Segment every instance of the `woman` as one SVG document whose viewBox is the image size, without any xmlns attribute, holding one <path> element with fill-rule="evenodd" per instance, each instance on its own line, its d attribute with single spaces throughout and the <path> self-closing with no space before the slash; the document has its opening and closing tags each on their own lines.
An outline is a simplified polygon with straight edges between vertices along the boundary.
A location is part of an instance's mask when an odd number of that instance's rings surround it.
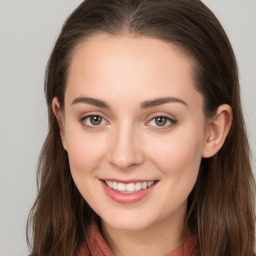
<svg viewBox="0 0 256 256">
<path fill-rule="evenodd" d="M 49 119 L 49 131 L 40 157 L 38 173 L 39 193 L 30 216 L 33 226 L 33 236 L 32 255 L 141 255 L 169 255 L 216 255 L 248 256 L 253 254 L 255 234 L 254 229 L 255 216 L 254 209 L 255 184 L 249 161 L 249 150 L 241 108 L 237 67 L 233 51 L 225 32 L 212 12 L 199 0 L 86 0 L 71 15 L 66 22 L 52 52 L 47 69 L 45 87 Z"/>
</svg>

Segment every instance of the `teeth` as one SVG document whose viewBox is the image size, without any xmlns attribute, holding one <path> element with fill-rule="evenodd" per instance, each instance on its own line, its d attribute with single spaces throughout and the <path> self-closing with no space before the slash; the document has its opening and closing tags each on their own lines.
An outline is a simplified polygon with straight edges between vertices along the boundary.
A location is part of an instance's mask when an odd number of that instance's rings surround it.
<svg viewBox="0 0 256 256">
<path fill-rule="evenodd" d="M 117 190 L 118 186 L 117 187 L 117 182 L 113 182 L 113 187 L 112 187 L 108 185 L 110 187 L 116 190 Z"/>
<path fill-rule="evenodd" d="M 150 181 L 149 183 L 148 181 L 148 187 L 152 186 L 154 183 L 154 181 Z"/>
<path fill-rule="evenodd" d="M 147 187 L 147 182 L 143 182 L 142 185 L 142 189 L 146 189 Z"/>
<path fill-rule="evenodd" d="M 120 192 L 129 193 L 139 191 L 147 188 L 153 185 L 154 183 L 154 181 L 146 182 L 142 182 L 132 183 L 126 184 L 113 181 L 105 181 L 106 185 L 111 188 Z"/>
<path fill-rule="evenodd" d="M 134 192 L 135 190 L 135 184 L 134 183 L 130 183 L 126 185 L 126 191 L 129 192 Z"/>
<path fill-rule="evenodd" d="M 121 192 L 124 192 L 126 189 L 126 185 L 122 183 L 118 183 L 117 186 L 117 190 Z"/>
<path fill-rule="evenodd" d="M 139 182 L 135 184 L 135 190 L 138 191 L 142 189 L 142 184 Z"/>
<path fill-rule="evenodd" d="M 113 187 L 112 182 L 110 181 L 106 181 L 106 182 L 109 187 Z"/>
</svg>

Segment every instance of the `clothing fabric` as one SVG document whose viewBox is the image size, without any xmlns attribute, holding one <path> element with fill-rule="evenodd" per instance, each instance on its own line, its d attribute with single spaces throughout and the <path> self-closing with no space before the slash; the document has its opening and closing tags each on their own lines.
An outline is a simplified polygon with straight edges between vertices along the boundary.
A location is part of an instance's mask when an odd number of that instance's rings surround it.
<svg viewBox="0 0 256 256">
<path fill-rule="evenodd" d="M 84 243 L 80 248 L 78 254 L 78 256 L 114 256 L 113 252 L 111 250 L 102 236 L 100 231 L 96 223 L 93 223 L 89 232 L 90 236 L 88 237 L 87 242 L 88 246 Z M 194 256 L 195 246 L 196 248 L 196 240 L 194 237 L 190 237 L 185 243 L 184 245 L 165 255 L 163 256 Z"/>
</svg>

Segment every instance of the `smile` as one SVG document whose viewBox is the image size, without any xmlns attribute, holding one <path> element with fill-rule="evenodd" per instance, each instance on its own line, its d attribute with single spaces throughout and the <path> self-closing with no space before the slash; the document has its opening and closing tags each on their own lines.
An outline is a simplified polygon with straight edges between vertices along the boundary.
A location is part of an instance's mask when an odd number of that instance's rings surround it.
<svg viewBox="0 0 256 256">
<path fill-rule="evenodd" d="M 141 180 L 143 181 L 135 180 L 126 181 L 116 180 L 100 180 L 102 184 L 102 187 L 108 197 L 113 200 L 119 203 L 124 204 L 130 204 L 135 203 L 146 198 L 151 194 L 152 194 L 156 187 L 159 182 L 159 180 Z"/>
<path fill-rule="evenodd" d="M 119 182 L 113 181 L 104 181 L 107 186 L 112 189 L 123 193 L 132 193 L 146 189 L 150 187 L 154 184 L 154 181 L 150 181 L 146 182 L 147 181 L 142 182 L 130 183 L 127 184 Z"/>
</svg>

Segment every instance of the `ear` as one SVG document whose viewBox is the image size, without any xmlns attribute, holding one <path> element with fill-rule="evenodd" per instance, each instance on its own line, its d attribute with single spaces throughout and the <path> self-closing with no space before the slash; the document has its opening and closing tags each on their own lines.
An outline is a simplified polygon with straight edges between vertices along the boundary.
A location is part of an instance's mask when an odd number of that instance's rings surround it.
<svg viewBox="0 0 256 256">
<path fill-rule="evenodd" d="M 67 147 L 66 142 L 64 126 L 64 122 L 60 106 L 60 104 L 57 98 L 55 97 L 52 102 L 52 109 L 57 120 L 60 130 L 60 135 L 62 142 L 62 144 L 65 150 L 66 150 Z"/>
<path fill-rule="evenodd" d="M 230 106 L 226 104 L 223 104 L 218 107 L 216 114 L 213 118 L 209 119 L 207 125 L 206 130 L 206 134 L 202 155 L 203 158 L 208 158 L 213 156 L 214 155 L 221 149 L 230 130 L 233 118 L 232 110 Z"/>
</svg>

